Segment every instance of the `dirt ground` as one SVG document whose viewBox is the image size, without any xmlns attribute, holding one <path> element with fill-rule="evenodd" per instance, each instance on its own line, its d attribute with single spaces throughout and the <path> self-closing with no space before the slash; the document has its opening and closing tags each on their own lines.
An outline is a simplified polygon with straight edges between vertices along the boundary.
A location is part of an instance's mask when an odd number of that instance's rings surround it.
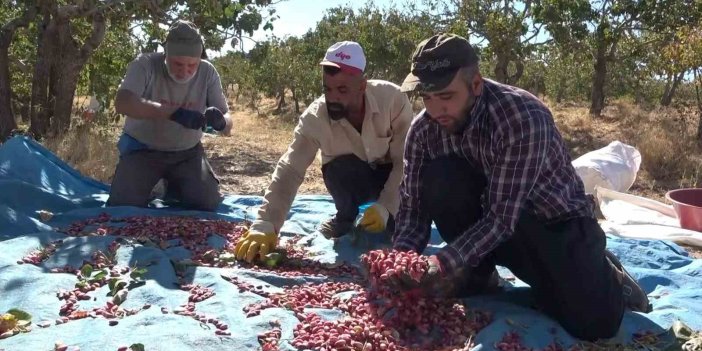
<svg viewBox="0 0 702 351">
<path fill-rule="evenodd" d="M 268 185 L 279 158 L 284 154 L 292 140 L 294 123 L 259 117 L 251 110 L 235 110 L 232 115 L 234 120 L 234 128 L 233 135 L 228 137 L 206 137 L 204 145 L 211 164 L 220 181 L 223 192 L 244 195 L 263 195 Z M 298 192 L 300 194 L 327 194 L 322 178 L 320 161 L 318 157 L 308 169 L 305 179 Z"/>
</svg>

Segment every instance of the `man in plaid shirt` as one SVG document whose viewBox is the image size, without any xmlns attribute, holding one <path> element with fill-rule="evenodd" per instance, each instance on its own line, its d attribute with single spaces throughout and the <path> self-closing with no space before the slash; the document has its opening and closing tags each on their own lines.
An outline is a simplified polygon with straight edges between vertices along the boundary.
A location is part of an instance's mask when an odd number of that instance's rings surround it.
<svg viewBox="0 0 702 351">
<path fill-rule="evenodd" d="M 596 220 L 582 183 L 571 164 L 571 158 L 548 108 L 534 96 L 524 90 L 481 78 L 478 66 L 478 57 L 466 39 L 451 34 L 438 34 L 420 43 L 412 59 L 412 70 L 401 87 L 403 91 L 418 91 L 426 108 L 413 120 L 405 144 L 404 176 L 400 190 L 400 203 L 394 235 L 394 249 L 422 252 L 428 244 L 432 220 L 447 244 L 434 256 L 430 256 L 430 272 L 418 284 L 403 278 L 405 288 L 422 288 L 430 292 L 462 296 L 493 291 L 497 286 L 495 263 L 506 267 L 531 286 L 538 307 L 557 320 L 574 336 L 589 340 L 616 335 L 625 308 L 648 313 L 649 306 L 646 294 L 612 254 L 605 249 L 605 235 Z"/>
</svg>

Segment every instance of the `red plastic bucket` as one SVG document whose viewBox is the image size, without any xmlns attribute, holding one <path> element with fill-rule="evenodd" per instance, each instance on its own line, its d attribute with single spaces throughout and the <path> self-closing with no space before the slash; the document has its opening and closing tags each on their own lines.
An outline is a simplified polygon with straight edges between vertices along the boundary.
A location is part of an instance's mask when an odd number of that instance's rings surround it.
<svg viewBox="0 0 702 351">
<path fill-rule="evenodd" d="M 682 228 L 693 230 L 702 232 L 702 188 L 689 188 L 685 189 L 680 189 L 669 191 L 666 195 L 667 199 L 672 202 L 675 211 L 680 222 Z"/>
</svg>

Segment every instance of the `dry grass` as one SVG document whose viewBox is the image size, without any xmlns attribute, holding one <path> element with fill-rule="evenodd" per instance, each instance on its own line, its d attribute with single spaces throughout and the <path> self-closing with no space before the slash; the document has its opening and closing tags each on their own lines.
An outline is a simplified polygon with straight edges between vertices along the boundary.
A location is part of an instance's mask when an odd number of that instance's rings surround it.
<svg viewBox="0 0 702 351">
<path fill-rule="evenodd" d="M 680 108 L 661 108 L 651 111 L 646 111 L 626 101 L 616 101 L 607 108 L 601 118 L 590 117 L 586 105 L 570 104 L 558 105 L 547 102 L 551 108 L 556 122 L 574 158 L 617 140 L 637 147 L 642 154 L 642 168 L 630 193 L 662 201 L 666 192 L 679 187 L 698 186 L 702 180 L 702 152 L 694 137 L 699 117 L 694 109 Z M 232 102 L 232 114 L 235 125 L 232 137 L 206 137 L 203 142 L 212 166 L 220 178 L 222 189 L 225 193 L 247 195 L 262 195 L 267 187 L 278 160 L 291 142 L 297 115 L 288 111 L 281 115 L 274 116 L 275 102 L 264 99 L 256 111 L 243 107 L 245 103 Z M 107 183 L 111 181 L 118 158 L 116 144 L 121 128 L 118 124 L 108 127 L 91 124 L 83 124 L 74 128 L 70 134 L 63 137 L 50 139 L 43 142 L 47 147 L 82 173 Z M 321 163 L 318 157 L 309 168 L 303 183 L 298 194 L 327 194 L 321 174 Z M 693 257 L 702 258 L 702 250 L 686 247 Z M 421 102 L 415 100 L 415 107 L 420 110 Z"/>
<path fill-rule="evenodd" d="M 62 135 L 54 136 L 41 140 L 42 144 L 63 160 L 75 168 L 83 174 L 105 183 L 111 183 L 119 156 L 116 146 L 122 127 L 121 123 L 109 125 L 85 122 L 80 118 L 81 113 L 86 110 L 90 100 L 89 96 L 74 96 L 74 107 L 73 126 L 69 133 Z M 28 126 L 19 126 L 23 129 L 28 129 Z"/>
<path fill-rule="evenodd" d="M 82 124 L 73 128 L 71 132 L 65 135 L 46 139 L 41 142 L 59 157 L 74 167 L 83 174 L 89 176 L 106 183 L 110 183 L 119 157 L 116 147 L 119 134 L 120 126 L 109 127 L 86 124 Z"/>
<path fill-rule="evenodd" d="M 696 110 L 692 108 L 659 108 L 647 112 L 629 101 L 615 101 L 606 108 L 601 118 L 589 116 L 586 104 L 557 104 L 547 102 L 552 110 L 555 120 L 574 158 L 618 140 L 636 147 L 642 154 L 643 163 L 636 182 L 630 192 L 662 201 L 666 191 L 676 188 L 698 186 L 702 180 L 702 151 L 694 137 L 698 120 Z M 268 185 L 277 161 L 286 150 L 291 140 L 298 114 L 288 111 L 274 117 L 275 101 L 263 99 L 256 111 L 245 107 L 245 102 L 230 102 L 235 125 L 232 137 L 206 137 L 204 143 L 212 164 L 222 183 L 224 192 L 236 194 L 262 195 Z M 85 124 L 77 127 L 67 136 L 44 141 L 46 146 L 83 173 L 108 183 L 112 178 L 118 155 L 115 146 L 121 126 L 108 127 Z M 326 190 L 321 175 L 321 165 L 318 157 L 311 166 L 299 191 L 300 194 L 325 194 Z M 415 101 L 415 109 L 421 109 L 421 101 Z"/>
<path fill-rule="evenodd" d="M 617 101 L 608 106 L 600 118 L 590 117 L 586 106 L 551 104 L 555 120 L 569 147 L 574 159 L 587 152 L 604 146 L 616 139 L 637 148 L 642 153 L 642 165 L 636 182 L 630 192 L 663 201 L 665 193 L 669 190 L 682 187 L 696 187 L 702 180 L 702 150 L 695 139 L 695 135 L 698 118 L 697 112 L 691 108 L 658 108 L 648 112 L 627 101 Z"/>
</svg>

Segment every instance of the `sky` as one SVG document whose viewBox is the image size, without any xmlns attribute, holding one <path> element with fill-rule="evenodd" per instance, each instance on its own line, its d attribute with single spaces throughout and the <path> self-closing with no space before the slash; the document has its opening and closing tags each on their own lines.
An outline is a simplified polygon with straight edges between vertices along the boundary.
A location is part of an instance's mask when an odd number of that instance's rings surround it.
<svg viewBox="0 0 702 351">
<path fill-rule="evenodd" d="M 276 15 L 280 17 L 273 22 L 274 31 L 257 30 L 252 37 L 255 40 L 265 40 L 268 35 L 273 34 L 278 37 L 293 36 L 298 36 L 303 34 L 314 27 L 323 16 L 327 9 L 351 4 L 354 9 L 362 7 L 366 2 L 362 0 L 286 0 L 272 6 L 276 11 Z M 391 0 L 373 0 L 374 4 L 379 7 L 383 8 L 393 3 Z M 244 50 L 247 51 L 256 44 L 250 40 L 244 39 Z M 231 45 L 227 43 L 218 54 L 223 54 L 232 49 Z M 393 2 L 399 5 L 402 1 Z M 263 13 L 268 13 L 265 9 Z M 219 56 L 216 52 L 214 56 Z"/>
<path fill-rule="evenodd" d="M 261 41 L 265 41 L 268 36 L 273 35 L 280 38 L 288 36 L 300 36 L 316 26 L 317 22 L 321 20 L 327 9 L 341 6 L 350 5 L 355 9 L 361 8 L 365 5 L 367 0 L 283 0 L 271 7 L 276 9 L 276 15 L 280 17 L 274 21 L 272 31 L 259 29 L 250 37 L 254 40 Z M 409 0 L 372 0 L 373 4 L 382 9 L 394 5 L 400 7 Z M 219 52 L 208 50 L 209 57 L 217 57 L 225 54 L 233 48 L 228 41 Z M 255 42 L 244 38 L 244 51 L 248 51 L 255 46 Z M 548 36 L 543 29 L 540 34 L 532 40 L 535 42 L 543 42 Z M 523 6 L 518 1 L 515 6 Z M 262 13 L 267 14 L 267 10 L 263 9 Z"/>
</svg>

